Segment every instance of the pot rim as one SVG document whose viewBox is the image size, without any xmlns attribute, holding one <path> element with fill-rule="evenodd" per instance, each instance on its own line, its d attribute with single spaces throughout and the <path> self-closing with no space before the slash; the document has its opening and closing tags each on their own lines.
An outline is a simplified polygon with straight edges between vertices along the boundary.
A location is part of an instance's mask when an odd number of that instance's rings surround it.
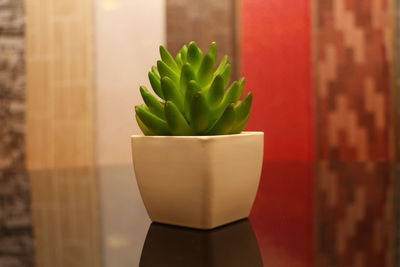
<svg viewBox="0 0 400 267">
<path fill-rule="evenodd" d="M 229 138 L 236 137 L 248 136 L 257 135 L 264 135 L 264 132 L 260 131 L 244 131 L 238 134 L 220 135 L 213 135 L 193 136 L 147 136 L 140 134 L 131 135 L 131 138 L 137 138 L 156 139 L 199 139 L 203 140 L 212 139 Z"/>
</svg>

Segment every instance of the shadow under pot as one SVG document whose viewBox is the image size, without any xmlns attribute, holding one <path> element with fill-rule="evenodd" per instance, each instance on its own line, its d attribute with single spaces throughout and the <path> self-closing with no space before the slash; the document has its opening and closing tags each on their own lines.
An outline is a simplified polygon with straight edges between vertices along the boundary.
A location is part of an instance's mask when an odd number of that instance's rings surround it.
<svg viewBox="0 0 400 267">
<path fill-rule="evenodd" d="M 172 226 L 156 223 L 152 223 L 147 234 L 144 246 L 142 252 L 139 267 L 200 267 L 261 267 L 263 264 L 256 238 L 250 223 L 247 219 L 211 230 L 198 230 Z"/>
</svg>

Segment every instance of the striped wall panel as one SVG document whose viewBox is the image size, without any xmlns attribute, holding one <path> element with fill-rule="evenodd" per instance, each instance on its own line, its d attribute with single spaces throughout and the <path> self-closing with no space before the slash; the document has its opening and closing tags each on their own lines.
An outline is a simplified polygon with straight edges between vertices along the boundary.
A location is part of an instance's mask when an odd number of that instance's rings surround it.
<svg viewBox="0 0 400 267">
<path fill-rule="evenodd" d="M 77 168 L 73 169 L 66 169 L 55 171 L 36 171 L 30 173 L 31 191 L 32 198 L 31 203 L 32 209 L 33 231 L 35 246 L 35 251 L 34 266 L 47 267 L 70 267 L 93 266 L 101 266 L 101 231 L 99 219 L 99 202 L 98 181 L 96 174 L 96 170 L 92 168 Z"/>
<path fill-rule="evenodd" d="M 31 211 L 31 195 L 29 178 L 27 172 L 3 170 L 0 173 L 0 266 L 5 267 L 9 266 L 18 267 L 33 266 L 34 260 L 34 244 L 33 229 Z"/>
<path fill-rule="evenodd" d="M 323 159 L 346 160 L 388 160 L 391 156 L 391 130 L 392 130 L 390 101 L 391 97 L 391 71 L 393 59 L 391 2 L 386 0 L 363 1 L 362 5 L 358 0 L 325 0 L 323 1 L 314 1 L 315 17 L 315 72 L 318 112 L 317 128 L 318 144 L 318 157 Z"/>
<path fill-rule="evenodd" d="M 93 65 L 94 61 L 93 34 L 93 23 L 94 3 L 90 0 L 73 1 L 69 0 L 26 0 L 26 60 L 27 82 L 26 92 L 27 98 L 27 167 L 34 169 L 79 166 L 86 166 L 94 164 L 94 78 Z"/>
<path fill-rule="evenodd" d="M 315 159 L 314 98 L 314 92 L 312 86 L 311 45 L 311 2 L 307 0 L 284 0 L 278 1 L 266 0 L 242 0 L 241 15 L 241 55 L 243 75 L 247 78 L 247 90 L 254 92 L 254 98 L 251 117 L 247 129 L 252 130 L 260 130 L 265 132 L 265 160 L 311 160 Z"/>
<path fill-rule="evenodd" d="M 233 76 L 236 77 L 239 75 L 240 67 L 239 49 L 238 44 L 239 32 L 238 27 L 239 19 L 238 14 L 239 12 L 238 7 L 239 0 L 206 0 L 202 1 L 192 0 L 166 0 L 167 40 L 167 46 L 174 55 L 185 44 L 191 41 L 196 41 L 203 50 L 206 50 L 211 42 L 216 41 L 218 45 L 220 58 L 225 54 L 229 56 L 233 65 Z"/>
<path fill-rule="evenodd" d="M 25 87 L 24 53 L 25 49 L 24 34 L 24 10 L 23 0 L 4 0 L 0 2 L 0 169 L 18 169 L 24 167 L 25 157 Z"/>
<path fill-rule="evenodd" d="M 390 267 L 394 266 L 395 256 L 394 235 L 396 219 L 393 212 L 396 204 L 394 196 L 396 188 L 391 166 L 384 163 L 340 163 L 324 162 L 319 165 L 316 192 L 316 223 L 317 227 L 316 232 L 316 266 L 375 266 Z"/>
</svg>

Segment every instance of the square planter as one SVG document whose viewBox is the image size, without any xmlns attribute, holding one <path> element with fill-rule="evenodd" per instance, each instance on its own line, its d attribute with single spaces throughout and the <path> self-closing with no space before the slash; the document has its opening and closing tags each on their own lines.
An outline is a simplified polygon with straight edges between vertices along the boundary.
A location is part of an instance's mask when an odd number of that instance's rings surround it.
<svg viewBox="0 0 400 267">
<path fill-rule="evenodd" d="M 236 135 L 196 136 L 149 136 L 135 135 L 131 137 L 134 168 L 139 189 L 147 211 L 152 221 L 201 229 L 211 229 L 249 216 L 259 183 L 263 159 L 263 132 L 245 132 Z"/>
</svg>

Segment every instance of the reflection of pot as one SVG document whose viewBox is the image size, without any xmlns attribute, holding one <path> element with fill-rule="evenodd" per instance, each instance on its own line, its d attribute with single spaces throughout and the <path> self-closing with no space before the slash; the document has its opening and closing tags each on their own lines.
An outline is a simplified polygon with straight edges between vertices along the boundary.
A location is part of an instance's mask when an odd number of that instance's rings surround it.
<svg viewBox="0 0 400 267">
<path fill-rule="evenodd" d="M 137 181 L 145 206 L 152 221 L 202 229 L 210 229 L 241 219 L 246 218 L 249 214 L 258 188 L 263 160 L 263 132 L 244 132 L 236 135 L 199 136 L 132 136 L 132 150 L 134 167 Z"/>
<path fill-rule="evenodd" d="M 224 267 L 262 267 L 263 265 L 257 241 L 251 226 L 248 220 L 243 220 L 232 224 L 212 230 L 203 231 L 171 226 L 155 223 L 150 226 L 143 249 L 140 262 L 140 267 Z"/>
</svg>

